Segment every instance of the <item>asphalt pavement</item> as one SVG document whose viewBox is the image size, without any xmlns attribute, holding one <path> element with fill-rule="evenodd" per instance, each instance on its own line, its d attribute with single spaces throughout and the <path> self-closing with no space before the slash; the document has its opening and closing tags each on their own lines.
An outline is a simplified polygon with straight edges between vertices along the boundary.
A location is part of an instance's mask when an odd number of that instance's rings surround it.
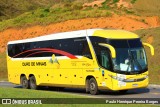
<svg viewBox="0 0 160 107">
<path fill-rule="evenodd" d="M 65 88 L 65 89 L 60 91 L 60 92 L 65 93 L 75 94 L 85 96 L 99 98 L 160 98 L 160 85 L 157 85 L 151 84 L 146 88 L 135 89 L 129 90 L 127 93 L 123 94 L 119 94 L 121 93 L 105 90 L 99 91 L 101 92 L 97 95 L 91 95 L 86 93 L 85 90 L 86 89 L 81 89 L 69 88 Z M 8 82 L 6 81 L 0 81 L 0 87 L 16 88 L 23 88 L 19 85 L 16 85 Z M 58 91 L 59 93 L 59 90 L 52 90 L 47 88 L 43 88 L 40 90 L 47 91 L 55 91 L 53 92 Z"/>
</svg>

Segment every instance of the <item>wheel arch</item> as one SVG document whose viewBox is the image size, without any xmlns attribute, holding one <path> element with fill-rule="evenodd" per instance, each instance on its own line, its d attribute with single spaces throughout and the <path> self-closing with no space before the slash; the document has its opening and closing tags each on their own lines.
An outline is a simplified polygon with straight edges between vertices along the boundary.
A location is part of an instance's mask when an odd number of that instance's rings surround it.
<svg viewBox="0 0 160 107">
<path fill-rule="evenodd" d="M 85 83 L 88 79 L 89 81 L 92 77 L 93 78 L 96 80 L 96 78 L 92 75 L 88 75 L 85 80 Z"/>
<path fill-rule="evenodd" d="M 32 76 L 36 77 L 35 76 L 34 74 L 33 74 L 29 74 L 28 78 Z"/>
<path fill-rule="evenodd" d="M 20 82 L 22 77 L 26 77 L 28 79 L 26 75 L 25 74 L 21 74 L 20 77 L 19 81 L 20 79 Z"/>
</svg>

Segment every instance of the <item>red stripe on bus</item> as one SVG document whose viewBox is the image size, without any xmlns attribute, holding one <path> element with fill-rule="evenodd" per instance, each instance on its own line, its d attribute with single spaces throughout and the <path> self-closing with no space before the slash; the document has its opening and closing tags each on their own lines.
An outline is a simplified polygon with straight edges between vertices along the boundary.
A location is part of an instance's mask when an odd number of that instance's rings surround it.
<svg viewBox="0 0 160 107">
<path fill-rule="evenodd" d="M 77 57 L 67 52 L 60 50 L 56 49 L 44 48 L 38 48 L 36 49 L 28 50 L 20 53 L 14 56 L 13 57 L 13 58 L 28 52 L 35 51 L 33 50 L 42 51 L 47 51 L 59 54 L 66 56 L 72 59 L 79 59 Z"/>
<path fill-rule="evenodd" d="M 30 56 L 33 55 L 37 54 L 42 53 L 48 52 L 53 53 L 52 51 L 38 51 L 40 52 L 35 52 L 30 54 L 26 56 L 25 57 L 25 58 Z"/>
</svg>

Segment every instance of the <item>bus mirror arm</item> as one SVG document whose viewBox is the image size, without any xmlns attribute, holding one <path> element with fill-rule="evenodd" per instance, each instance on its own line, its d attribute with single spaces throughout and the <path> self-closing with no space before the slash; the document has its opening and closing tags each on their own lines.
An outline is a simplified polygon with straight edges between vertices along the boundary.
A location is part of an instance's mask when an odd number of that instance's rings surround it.
<svg viewBox="0 0 160 107">
<path fill-rule="evenodd" d="M 149 47 L 151 51 L 151 55 L 153 56 L 154 54 L 154 50 L 153 46 L 147 43 L 143 43 L 145 42 L 141 43 L 145 46 Z"/>
<path fill-rule="evenodd" d="M 100 46 L 107 47 L 111 52 L 112 58 L 116 58 L 116 52 L 114 47 L 109 44 L 103 43 L 99 43 Z"/>
</svg>

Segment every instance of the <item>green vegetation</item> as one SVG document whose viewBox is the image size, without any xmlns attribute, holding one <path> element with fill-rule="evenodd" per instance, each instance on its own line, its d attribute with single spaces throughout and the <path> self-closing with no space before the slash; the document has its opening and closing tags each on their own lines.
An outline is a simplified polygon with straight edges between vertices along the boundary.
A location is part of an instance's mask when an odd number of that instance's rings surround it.
<svg viewBox="0 0 160 107">
<path fill-rule="evenodd" d="M 133 10 L 125 9 L 123 10 L 127 13 L 125 14 L 133 14 L 135 12 Z"/>
<path fill-rule="evenodd" d="M 160 0 L 136 0 L 137 1 L 133 4 L 133 8 L 137 15 L 138 15 L 145 16 L 143 15 L 148 16 L 156 16 L 154 15 L 160 16 Z M 135 0 L 133 0 L 131 0 L 133 1 Z"/>
<path fill-rule="evenodd" d="M 104 0 L 106 1 L 102 3 L 102 7 L 99 8 L 101 9 L 105 9 L 109 10 L 111 8 L 107 5 L 105 4 L 107 4 L 111 1 L 109 0 Z"/>
<path fill-rule="evenodd" d="M 75 95 L 71 94 L 58 92 L 48 91 L 32 90 L 21 89 L 9 88 L 0 88 L 0 98 L 75 98 L 73 99 L 78 98 L 89 98 L 86 96 Z M 112 107 L 116 106 L 123 107 L 128 107 L 128 104 L 105 104 L 107 105 L 103 104 L 82 104 L 84 105 L 78 104 L 71 104 L 73 105 L 65 104 L 56 104 L 52 105 L 31 105 L 34 106 L 44 106 L 51 107 L 49 106 L 54 107 L 52 106 L 57 107 L 75 107 L 79 106 L 86 107 L 105 107 L 103 106 Z M 151 105 L 137 104 L 129 104 L 130 107 L 155 107 L 155 105 Z M 20 107 L 23 106 L 29 106 L 27 105 L 10 105 L 13 106 L 17 106 L 15 107 L 20 106 Z M 58 99 L 61 100 L 62 100 L 63 103 L 63 99 Z M 3 106 L 7 106 L 5 105 L 0 105 Z M 54 103 L 53 101 L 52 103 Z"/>
<path fill-rule="evenodd" d="M 30 12 L 27 12 L 15 18 L 7 20 L 0 22 L 0 30 L 3 30 L 12 27 L 22 27 L 30 25 L 45 25 L 51 23 L 56 23 L 72 19 L 90 18 L 97 17 L 107 17 L 112 15 L 110 11 L 98 9 L 86 10 L 79 10 L 79 8 L 82 8 L 78 5 L 71 5 L 73 6 L 68 5 L 63 7 L 50 8 L 38 9 L 34 11 Z"/>
<path fill-rule="evenodd" d="M 5 0 L 0 0 L 0 21 L 8 19 L 15 18 L 17 16 L 26 12 L 32 11 L 40 8 L 46 8 L 51 7 L 58 4 L 71 4 L 73 3 L 72 7 L 73 6 L 74 8 L 74 3 L 78 3 L 76 2 L 80 0 L 11 0 L 13 1 Z M 94 0 L 81 0 L 80 2 L 81 4 L 87 2 L 91 2 Z M 80 4 L 75 4 L 78 5 Z"/>
<path fill-rule="evenodd" d="M 60 0 L 54 0 L 56 1 L 50 0 L 21 0 L 23 1 L 17 0 L 11 0 L 13 1 L 5 0 L 0 0 L 0 21 L 2 20 L 9 19 L 28 11 L 34 10 L 40 7 L 44 7 L 42 8 L 46 7 L 51 6 L 55 3 L 59 1 Z"/>
<path fill-rule="evenodd" d="M 6 58 L 6 54 L 4 53 L 0 53 L 0 80 L 7 80 L 7 69 Z"/>
<path fill-rule="evenodd" d="M 12 2 L 11 2 L 8 0 L 0 0 L 0 21 L 13 18 L 19 15 L 24 13 L 25 12 L 31 11 L 35 10 L 39 8 L 43 8 L 52 7 L 53 5 L 61 3 L 62 5 L 62 3 L 65 4 L 70 3 L 75 1 L 77 0 L 20 0 L 22 1 L 18 0 L 12 0 Z M 94 0 L 81 0 L 82 3 L 86 2 L 90 2 Z"/>
<path fill-rule="evenodd" d="M 84 98 L 84 97 L 76 95 L 69 94 L 65 93 L 57 92 L 48 91 L 34 90 L 25 89 L 7 88 L 2 88 L 4 87 L 0 88 L 0 98 Z M 7 89 L 7 93 L 6 91 Z"/>
<path fill-rule="evenodd" d="M 138 30 L 134 32 L 138 34 L 139 34 L 142 39 L 143 42 L 147 42 L 152 44 L 155 50 L 155 55 L 153 56 L 152 57 L 149 49 L 147 46 L 146 48 L 148 59 L 149 71 L 150 83 L 155 84 L 160 84 L 159 80 L 160 76 L 160 60 L 159 62 L 160 56 L 160 41 L 159 43 L 160 39 L 159 37 L 160 33 L 160 27 L 156 28 L 152 28 L 150 29 Z"/>
<path fill-rule="evenodd" d="M 23 27 L 35 25 L 44 25 L 52 23 L 56 23 L 72 19 L 90 18 L 97 17 L 106 17 L 111 16 L 113 12 L 114 13 L 121 15 L 122 14 L 134 14 L 143 16 L 144 15 L 160 15 L 160 1 L 158 0 L 145 0 L 145 3 L 144 0 L 125 0 L 129 3 L 132 3 L 133 7 L 134 8 L 123 8 L 117 9 L 117 5 L 115 4 L 120 0 L 115 0 L 109 1 L 111 0 L 106 0 L 102 5 L 102 7 L 97 8 L 99 7 L 94 8 L 90 7 L 85 7 L 87 8 L 83 9 L 83 4 L 87 2 L 91 2 L 94 0 L 54 0 L 56 1 L 50 0 L 25 0 L 21 1 L 17 0 L 13 0 L 12 2 L 8 2 L 7 0 L 1 0 L 0 3 L 0 31 L 8 28 Z M 7 20 L 4 19 L 9 19 Z"/>
<path fill-rule="evenodd" d="M 138 0 L 131 0 L 131 3 L 133 4 Z"/>
<path fill-rule="evenodd" d="M 113 0 L 113 3 L 116 3 L 120 0 Z"/>
</svg>

